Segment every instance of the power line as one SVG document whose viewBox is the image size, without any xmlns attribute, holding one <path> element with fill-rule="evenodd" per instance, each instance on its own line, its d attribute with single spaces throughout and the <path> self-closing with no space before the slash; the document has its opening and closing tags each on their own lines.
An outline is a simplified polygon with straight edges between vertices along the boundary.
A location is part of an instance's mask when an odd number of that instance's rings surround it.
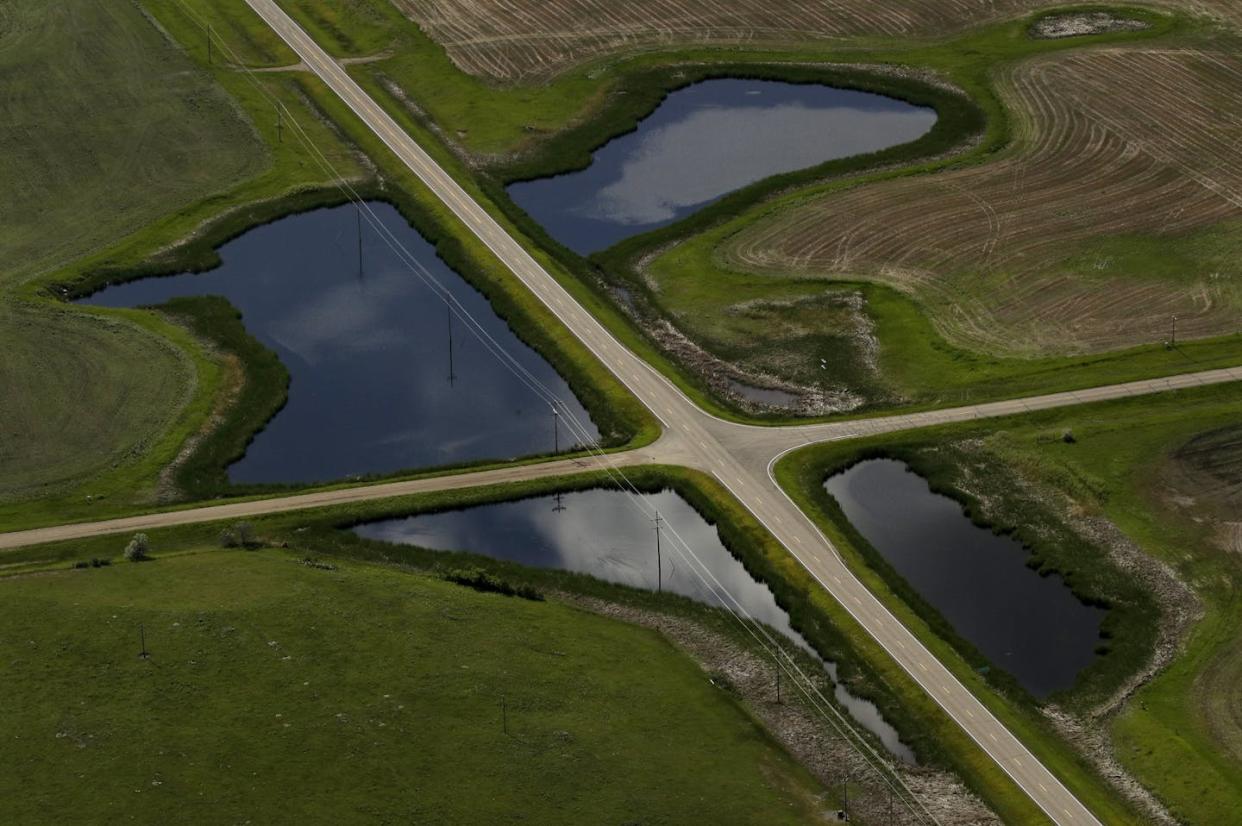
<svg viewBox="0 0 1242 826">
<path fill-rule="evenodd" d="M 673 549 L 719 604 L 777 664 L 816 712 L 825 719 L 916 817 L 922 816 L 936 824 L 936 819 L 892 767 L 823 694 L 814 680 L 807 676 L 780 642 L 773 638 L 767 627 L 752 617 L 666 519 L 656 524 L 669 532 Z M 245 75 L 258 92 L 278 108 L 282 128 L 285 114 L 297 138 L 312 154 L 317 163 L 371 226 L 410 271 L 442 297 L 452 314 L 457 316 L 493 356 L 533 393 L 551 405 L 554 413 L 562 402 L 551 389 L 507 351 L 405 246 L 401 241 L 379 218 L 354 188 L 336 169 L 282 102 L 271 94 L 222 39 L 217 45 Z M 564 419 L 571 432 L 579 435 L 583 450 L 595 459 L 614 485 L 627 495 L 627 500 L 650 520 L 650 515 L 641 492 L 620 468 L 615 468 L 574 412 L 566 406 Z M 175 0 L 185 14 L 200 25 L 204 25 L 202 19 L 181 0 Z"/>
<path fill-rule="evenodd" d="M 684 557 L 696 575 L 721 604 L 751 635 L 768 652 L 777 651 L 784 656 L 775 658 L 780 666 L 788 672 L 791 665 L 798 676 L 811 685 L 818 701 L 806 692 L 802 684 L 794 682 L 815 708 L 823 715 L 825 706 L 838 717 L 845 730 L 825 714 L 825 718 L 845 736 L 846 730 L 860 741 L 880 764 L 884 762 L 866 740 L 862 738 L 826 699 L 761 624 L 748 615 L 737 600 L 715 577 L 673 527 L 668 527 L 676 542 L 674 550 Z M 292 115 L 288 114 L 300 140 L 313 154 L 317 163 L 335 180 L 339 189 L 365 213 L 368 221 L 404 263 L 422 280 L 440 286 L 438 281 L 378 218 L 370 207 L 335 168 Z M 451 294 L 443 293 L 449 300 L 452 311 L 462 319 L 488 350 L 537 395 L 552 403 L 560 400 L 543 383 L 515 359 L 484 330 L 478 322 Z M 644 504 L 640 493 L 624 473 L 608 465 L 601 450 L 593 446 L 589 433 L 572 411 L 568 411 L 568 426 L 584 435 L 583 444 L 587 452 L 602 460 L 601 465 L 612 481 L 621 489 L 630 493 L 630 501 L 642 512 Z M 250 69 L 240 62 L 226 44 L 221 44 L 259 92 L 288 113 L 284 103 L 275 99 L 257 80 Z M 707 583 L 699 567 L 715 581 L 715 587 Z M 178 4 L 193 18 L 195 14 L 178 0 Z M 922 807 L 907 786 L 904 791 Z M 754 627 L 761 632 L 764 639 L 755 634 Z M 738 609 L 747 617 L 744 621 L 738 613 Z M 879 774 L 891 784 L 884 772 Z"/>
</svg>

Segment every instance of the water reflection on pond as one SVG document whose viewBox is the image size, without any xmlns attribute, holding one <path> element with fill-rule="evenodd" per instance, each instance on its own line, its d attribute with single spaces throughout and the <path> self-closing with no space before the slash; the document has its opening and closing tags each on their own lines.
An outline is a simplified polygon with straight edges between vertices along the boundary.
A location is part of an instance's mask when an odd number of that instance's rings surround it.
<svg viewBox="0 0 1242 826">
<path fill-rule="evenodd" d="M 590 490 L 482 505 L 363 524 L 353 530 L 365 538 L 448 551 L 466 551 L 528 565 L 589 574 L 605 581 L 654 590 L 660 577 L 664 589 L 713 605 L 720 604 L 710 583 L 714 577 L 754 619 L 771 626 L 808 653 L 815 654 L 803 637 L 791 628 L 788 617 L 765 584 L 754 579 L 722 543 L 716 529 L 673 491 L 642 496 L 689 546 L 711 574 L 700 572 L 678 553 L 665 533 L 658 569 L 655 525 L 627 494 L 613 490 Z M 913 755 L 871 702 L 852 696 L 837 682 L 835 663 L 824 663 L 835 684 L 835 696 L 859 723 L 876 734 L 895 756 L 913 763 Z"/>
<path fill-rule="evenodd" d="M 935 111 L 879 95 L 818 85 L 755 80 L 712 79 L 673 92 L 632 132 L 615 138 L 596 151 L 590 166 L 580 171 L 509 185 L 511 198 L 565 246 L 584 254 L 605 248 L 622 239 L 673 222 L 729 192 L 772 175 L 814 166 L 829 160 L 876 151 L 917 139 L 931 128 L 936 119 Z"/>
<path fill-rule="evenodd" d="M 1080 671 L 1093 662 L 1105 611 L 1079 602 L 1059 575 L 1042 576 L 1025 565 L 1030 553 L 1017 541 L 971 523 L 955 500 L 931 491 L 927 482 L 898 460 L 879 459 L 864 461 L 826 480 L 826 487 L 853 526 L 931 606 L 938 610 L 956 631 L 1038 698 L 1071 687 Z"/>
<path fill-rule="evenodd" d="M 347 205 L 288 217 L 245 233 L 220 248 L 221 266 L 207 273 L 145 279 L 107 288 L 84 302 L 108 306 L 154 305 L 178 296 L 223 295 L 241 310 L 247 330 L 279 355 L 292 376 L 288 402 L 228 472 L 235 482 L 308 482 L 483 459 L 502 459 L 554 449 L 554 424 L 550 408 L 454 319 L 451 382 L 448 309 L 439 294 L 416 277 L 372 229 L 363 224 L 360 270 L 356 208 Z M 375 202 L 370 206 L 385 226 L 526 370 L 555 393 L 596 438 L 590 418 L 561 378 L 544 359 L 517 338 L 484 297 L 436 257 L 434 249 L 392 206 Z M 561 426 L 561 448 L 574 441 Z"/>
</svg>

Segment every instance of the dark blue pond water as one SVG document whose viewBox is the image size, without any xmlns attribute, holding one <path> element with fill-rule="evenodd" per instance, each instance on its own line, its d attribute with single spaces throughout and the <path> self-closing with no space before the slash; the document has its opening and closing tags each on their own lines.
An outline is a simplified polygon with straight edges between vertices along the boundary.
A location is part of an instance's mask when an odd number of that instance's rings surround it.
<svg viewBox="0 0 1242 826">
<path fill-rule="evenodd" d="M 456 510 L 381 521 L 354 527 L 356 533 L 367 538 L 446 551 L 465 551 L 533 566 L 585 573 L 610 582 L 654 590 L 658 587 L 715 606 L 720 604 L 720 585 L 753 617 L 773 628 L 813 656 L 814 650 L 790 625 L 789 618 L 765 584 L 753 578 L 722 544 L 717 530 L 674 492 L 643 495 L 644 500 L 691 549 L 704 567 L 700 568 L 678 552 L 670 534 L 665 531 L 658 564 L 654 524 L 626 493 L 613 490 L 592 490 L 475 506 Z M 862 726 L 873 732 L 898 758 L 913 763 L 914 756 L 871 702 L 852 696 L 838 682 L 834 696 Z M 823 663 L 835 683 L 836 665 Z"/>
<path fill-rule="evenodd" d="M 362 223 L 363 263 L 359 272 L 357 213 L 351 205 L 291 216 L 248 232 L 220 248 L 221 266 L 207 273 L 147 279 L 104 289 L 84 302 L 108 306 L 155 305 L 177 296 L 222 295 L 240 309 L 247 330 L 276 352 L 291 374 L 288 402 L 228 472 L 236 482 L 311 482 L 483 459 L 501 459 L 553 449 L 555 437 L 552 410 L 467 331 L 461 319 L 453 319 L 452 382 L 449 376 L 448 309 L 439 294 L 413 274 L 373 229 Z M 507 352 L 549 388 L 586 427 L 592 440 L 598 435 L 587 414 L 563 380 L 544 359 L 520 341 L 480 294 L 436 257 L 434 250 L 389 204 L 370 204 L 381 221 Z M 564 449 L 575 441 L 562 424 L 559 445 Z"/>
<path fill-rule="evenodd" d="M 1058 575 L 1042 576 L 1025 565 L 1030 553 L 1017 541 L 972 524 L 955 500 L 931 491 L 925 479 L 911 472 L 903 462 L 881 459 L 866 461 L 830 478 L 825 484 L 852 524 L 918 593 L 944 616 L 956 631 L 1038 698 L 1071 687 L 1080 671 L 1094 661 L 1104 610 L 1080 603 Z"/>
<path fill-rule="evenodd" d="M 829 160 L 876 151 L 917 139 L 936 122 L 935 111 L 879 95 L 819 85 L 715 78 L 675 91 L 633 132 L 616 138 L 597 150 L 590 167 L 577 172 L 509 185 L 511 198 L 567 247 L 584 254 L 604 249 L 622 239 L 675 221 L 729 192 L 772 175 L 814 166 Z"/>
</svg>

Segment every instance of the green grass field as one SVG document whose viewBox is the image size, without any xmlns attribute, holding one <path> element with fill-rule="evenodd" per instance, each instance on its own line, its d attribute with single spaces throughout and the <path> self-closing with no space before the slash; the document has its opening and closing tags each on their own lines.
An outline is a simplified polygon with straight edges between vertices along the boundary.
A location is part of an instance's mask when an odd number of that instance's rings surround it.
<svg viewBox="0 0 1242 826">
<path fill-rule="evenodd" d="M 641 489 L 653 492 L 672 487 L 721 532 L 722 540 L 755 576 L 762 578 L 791 614 L 791 621 L 825 658 L 837 663 L 839 677 L 853 694 L 873 701 L 927 769 L 950 771 L 1009 822 L 1040 822 L 1036 808 L 999 768 L 893 661 L 763 528 L 719 483 L 698 473 L 680 468 L 642 467 L 627 475 Z M 763 657 L 754 640 L 727 614 L 674 595 L 637 590 L 554 569 L 534 568 L 471 554 L 450 554 L 362 539 L 342 528 L 365 521 L 570 490 L 610 485 L 607 475 L 598 473 L 457 491 L 447 491 L 266 517 L 254 521 L 255 531 L 270 545 L 288 545 L 330 561 L 343 560 L 398 565 L 437 576 L 469 565 L 515 586 L 528 586 L 544 593 L 565 593 L 689 621 L 730 641 L 744 651 Z M 35 575 L 92 558 L 108 559 L 117 565 L 127 537 L 112 535 L 7 551 L 0 562 L 0 574 Z M 161 553 L 180 554 L 215 544 L 223 524 L 203 524 L 151 532 L 153 544 Z M 870 772 L 854 792 L 883 801 L 887 788 Z M 808 658 L 802 663 L 806 673 L 813 673 L 816 665 Z"/>
<path fill-rule="evenodd" d="M 154 219 L 263 171 L 271 163 L 256 133 L 232 101 L 146 18 L 141 8 L 132 3 L 65 2 L 54 5 L 18 0 L 6 10 L 8 28 L 0 34 L 0 64 L 4 86 L 0 104 L 0 173 L 9 189 L 0 208 L 0 247 L 4 254 L 3 284 L 10 286 L 69 262 L 138 229 Z"/>
<path fill-rule="evenodd" d="M 178 822 L 682 823 L 687 822 L 799 823 L 814 819 L 822 790 L 691 662 L 655 634 L 558 604 L 479 593 L 432 578 L 349 562 L 329 571 L 299 565 L 295 554 L 275 551 L 210 551 L 103 568 L 0 581 L 6 621 L 0 644 L 9 710 L 0 726 L 0 818 L 12 823 L 165 822 L 173 811 Z M 150 659 L 139 658 L 139 626 L 144 626 Z M 502 697 L 507 708 L 508 735 L 502 729 Z"/>
<path fill-rule="evenodd" d="M 263 148 L 231 101 L 150 24 L 135 4 L 77 2 L 49 5 L 25 0 L 7 5 L 0 45 L 0 175 L 8 189 L 0 207 L 0 361 L 0 422 L 1 500 L 38 495 L 104 471 L 150 449 L 185 413 L 195 388 L 195 368 L 191 358 L 158 334 L 160 325 L 114 316 L 105 320 L 30 301 L 22 286 L 165 214 L 259 172 L 270 163 Z"/>
<path fill-rule="evenodd" d="M 1148 596 L 1124 594 L 1133 588 L 1090 543 L 1060 537 L 1056 520 L 1075 520 L 1050 500 L 1028 505 L 1025 513 L 1012 477 L 1023 478 L 1070 498 L 1068 513 L 1106 517 L 1146 553 L 1170 565 L 1203 601 L 1205 613 L 1171 663 L 1108 721 L 1117 758 L 1183 822 L 1202 824 L 1226 823 L 1242 803 L 1242 771 L 1237 756 L 1242 733 L 1235 710 L 1242 701 L 1237 654 L 1242 633 L 1237 606 L 1238 559 L 1219 545 L 1220 512 L 1207 519 L 1216 503 L 1200 491 L 1201 509 L 1190 510 L 1168 480 L 1180 477 L 1178 451 L 1197 436 L 1237 422 L 1242 400 L 1236 387 L 1221 387 L 1172 396 L 1036 414 L 985 428 L 969 425 L 818 447 L 794 454 L 777 469 L 783 482 L 817 513 L 819 521 L 865 579 L 957 673 L 1051 765 L 1069 766 L 1074 762 L 1023 697 L 1003 677 L 985 678 L 975 669 L 983 662 L 972 649 L 955 648 L 941 618 L 918 599 L 902 599 L 906 584 L 879 565 L 828 503 L 820 483 L 827 471 L 860 456 L 890 455 L 911 459 L 938 484 L 952 490 L 963 457 L 957 445 L 970 444 L 972 457 L 984 467 L 984 478 L 972 478 L 969 490 L 988 490 L 1015 519 L 1004 527 L 1018 527 L 1049 570 L 1060 570 L 1082 595 L 1116 602 L 1107 624 L 1113 635 L 1109 652 L 1090 669 L 1074 692 L 1056 701 L 1073 711 L 1087 713 L 1144 663 L 1160 617 Z M 1076 437 L 1072 444 L 1059 437 L 1068 428 Z M 968 503 L 974 495 L 958 493 Z"/>
<path fill-rule="evenodd" d="M 212 237 L 229 237 L 302 190 L 323 186 L 323 175 L 286 144 L 275 143 L 275 122 L 246 115 L 257 93 L 234 71 L 205 72 L 166 33 L 177 28 L 175 19 L 158 23 L 138 4 L 65 3 L 55 6 L 22 2 L 9 5 L 0 37 L 0 64 L 17 70 L 0 73 L 0 176 L 21 195 L 0 203 L 0 341 L 7 356 L 0 363 L 0 382 L 9 392 L 0 395 L 0 458 L 6 470 L 0 481 L 0 525 L 16 525 L 123 511 L 155 500 L 159 474 L 209 415 L 222 379 L 222 364 L 183 328 L 149 312 L 78 310 L 53 301 L 46 290 L 102 270 L 105 278 L 210 265 Z M 311 116 L 297 82 L 274 76 L 264 85 L 288 103 L 344 173 L 355 177 L 365 173 L 328 125 Z"/>
</svg>

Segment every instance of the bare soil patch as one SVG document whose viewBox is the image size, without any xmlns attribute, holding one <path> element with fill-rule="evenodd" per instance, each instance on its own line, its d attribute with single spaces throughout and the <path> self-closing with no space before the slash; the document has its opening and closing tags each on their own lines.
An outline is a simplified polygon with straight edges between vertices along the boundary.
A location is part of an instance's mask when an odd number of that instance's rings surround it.
<svg viewBox="0 0 1242 826">
<path fill-rule="evenodd" d="M 1126 31 L 1137 31 L 1149 28 L 1148 24 L 1139 20 L 1121 17 L 1105 12 L 1082 13 L 1051 15 L 1040 19 L 1033 24 L 1030 31 L 1032 36 L 1041 39 L 1059 39 Z"/>
<path fill-rule="evenodd" d="M 703 44 L 724 45 L 779 45 L 868 37 L 912 38 L 944 35 L 1015 17 L 1049 5 L 1045 0 L 712 0 L 515 0 L 500 3 L 478 0 L 393 0 L 424 32 L 444 46 L 453 62 L 465 72 L 508 82 L 544 78 L 601 55 L 673 45 Z M 1169 0 L 1163 5 L 1236 23 L 1242 22 L 1242 12 L 1232 0 Z"/>
<path fill-rule="evenodd" d="M 1204 433 L 1191 440 L 1174 452 L 1168 478 L 1171 487 L 1182 502 L 1189 504 L 1197 503 L 1211 507 L 1219 507 L 1222 513 L 1231 512 L 1236 515 L 1242 511 L 1242 425 L 1236 425 Z"/>
</svg>

